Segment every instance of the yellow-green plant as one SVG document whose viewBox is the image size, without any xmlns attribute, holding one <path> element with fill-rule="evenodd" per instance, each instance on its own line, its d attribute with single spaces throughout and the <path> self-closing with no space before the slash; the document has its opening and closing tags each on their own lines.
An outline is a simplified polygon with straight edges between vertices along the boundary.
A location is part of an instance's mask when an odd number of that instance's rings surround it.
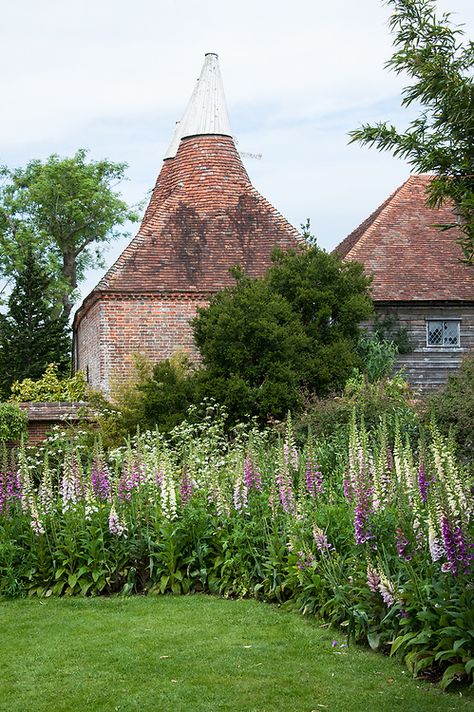
<svg viewBox="0 0 474 712">
<path fill-rule="evenodd" d="M 0 403 L 0 442 L 12 441 L 20 439 L 21 435 L 26 432 L 27 418 L 26 413 L 19 408 L 18 405 L 11 403 Z"/>
<path fill-rule="evenodd" d="M 11 401 L 20 402 L 44 402 L 67 401 L 82 401 L 85 397 L 87 383 L 83 372 L 79 371 L 72 377 L 68 378 L 61 378 L 58 373 L 58 366 L 53 363 L 48 365 L 42 377 L 38 380 L 34 380 L 27 378 L 21 381 L 15 381 L 11 388 Z"/>
</svg>

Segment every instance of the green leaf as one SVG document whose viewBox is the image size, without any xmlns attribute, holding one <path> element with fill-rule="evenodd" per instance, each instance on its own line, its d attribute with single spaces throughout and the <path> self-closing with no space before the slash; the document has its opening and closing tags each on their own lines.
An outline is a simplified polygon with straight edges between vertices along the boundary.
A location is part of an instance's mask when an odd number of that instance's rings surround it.
<svg viewBox="0 0 474 712">
<path fill-rule="evenodd" d="M 381 637 L 380 633 L 373 632 L 369 632 L 367 636 L 367 639 L 370 646 L 372 650 L 377 650 L 380 644 L 380 637 Z"/>
<path fill-rule="evenodd" d="M 432 632 L 431 630 L 427 630 L 421 632 L 413 638 L 411 640 L 411 645 L 417 645 L 424 644 L 422 645 L 429 643 L 432 637 Z"/>
<path fill-rule="evenodd" d="M 98 580 L 95 587 L 96 591 L 100 592 L 104 589 L 107 584 L 107 582 L 105 578 L 102 578 Z"/>
<path fill-rule="evenodd" d="M 435 658 L 436 661 L 448 661 L 452 659 L 453 658 L 459 657 L 453 649 L 448 649 L 450 650 L 443 650 L 436 653 Z"/>
<path fill-rule="evenodd" d="M 447 627 L 440 629 L 437 634 L 443 637 L 456 638 L 458 638 L 461 634 L 462 636 L 465 632 L 457 627 L 451 626 Z"/>
<path fill-rule="evenodd" d="M 445 690 L 454 682 L 461 679 L 466 676 L 465 665 L 461 663 L 457 663 L 450 666 L 446 669 L 440 682 L 440 686 L 442 690 Z"/>
<path fill-rule="evenodd" d="M 462 639 L 456 640 L 453 646 L 453 650 L 454 652 L 458 652 L 461 647 L 466 643 L 470 643 L 470 640 L 466 638 L 464 638 Z"/>
<path fill-rule="evenodd" d="M 81 590 L 81 594 L 85 596 L 93 584 L 93 582 L 89 580 L 81 579 L 79 583 Z"/>
<path fill-rule="evenodd" d="M 391 647 L 390 654 L 391 656 L 395 654 L 402 646 L 417 634 L 411 632 L 401 636 L 397 637 L 393 642 Z"/>
<path fill-rule="evenodd" d="M 419 652 L 417 651 L 412 651 L 406 655 L 405 658 L 405 664 L 412 674 L 414 674 L 416 662 L 418 661 L 419 657 Z"/>
<path fill-rule="evenodd" d="M 427 655 L 417 661 L 414 667 L 414 674 L 417 675 L 423 670 L 429 667 L 433 664 L 434 660 L 434 655 Z"/>
<path fill-rule="evenodd" d="M 163 575 L 160 580 L 160 589 L 161 593 L 164 593 L 165 592 L 170 578 L 169 575 Z"/>
<path fill-rule="evenodd" d="M 52 591 L 53 589 L 53 595 L 61 595 L 63 591 L 66 584 L 66 582 L 64 581 L 60 581 L 54 585 Z"/>
</svg>

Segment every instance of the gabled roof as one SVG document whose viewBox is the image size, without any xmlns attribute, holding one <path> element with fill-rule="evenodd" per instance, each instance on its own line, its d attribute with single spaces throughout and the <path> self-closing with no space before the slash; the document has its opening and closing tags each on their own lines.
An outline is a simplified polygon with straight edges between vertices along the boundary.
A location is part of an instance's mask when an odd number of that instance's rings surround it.
<svg viewBox="0 0 474 712">
<path fill-rule="evenodd" d="M 182 120 L 176 129 L 138 233 L 100 282 L 92 293 L 105 292 L 214 292 L 235 282 L 228 272 L 232 266 L 241 265 L 250 276 L 261 276 L 270 264 L 271 251 L 277 246 L 285 249 L 301 245 L 302 239 L 295 228 L 253 188 L 230 134 L 230 129 L 216 54 L 207 54 L 201 75 Z"/>
<path fill-rule="evenodd" d="M 462 234 L 455 228 L 442 232 L 437 225 L 456 222 L 452 207 L 447 204 L 438 209 L 426 207 L 426 191 L 431 179 L 430 175 L 412 175 L 367 219 L 336 247 L 335 251 L 347 260 L 357 260 L 364 264 L 366 273 L 373 275 L 372 294 L 374 301 L 474 301 L 474 268 L 462 263 L 462 251 L 457 241 Z"/>
</svg>

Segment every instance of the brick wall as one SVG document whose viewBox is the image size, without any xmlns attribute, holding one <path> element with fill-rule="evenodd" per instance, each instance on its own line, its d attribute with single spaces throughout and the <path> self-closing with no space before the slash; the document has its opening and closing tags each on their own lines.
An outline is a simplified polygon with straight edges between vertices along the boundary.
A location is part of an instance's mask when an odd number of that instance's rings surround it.
<svg viewBox="0 0 474 712">
<path fill-rule="evenodd" d="M 81 323 L 80 336 L 74 340 L 73 351 L 74 370 L 82 370 L 85 372 L 88 382 L 100 385 L 103 379 L 103 359 L 101 346 L 101 342 L 104 335 L 105 323 L 103 318 L 104 310 L 104 304 L 100 300 L 92 303 L 87 313 L 87 318 Z"/>
<path fill-rule="evenodd" d="M 28 421 L 28 445 L 37 445 L 43 441 L 49 434 L 53 427 L 61 423 L 63 421 Z"/>
<path fill-rule="evenodd" d="M 33 403 L 25 402 L 18 405 L 28 414 L 28 444 L 32 445 L 36 445 L 43 441 L 55 425 L 62 425 L 75 424 L 84 418 L 84 410 L 87 404 L 83 402 L 55 402 Z"/>
<path fill-rule="evenodd" d="M 88 373 L 90 386 L 108 392 L 111 380 L 122 382 L 131 374 L 133 366 L 133 355 L 139 353 L 155 362 L 169 357 L 178 350 L 188 354 L 191 360 L 196 361 L 198 357 L 192 338 L 190 320 L 195 316 L 197 308 L 208 303 L 209 295 L 185 293 L 168 295 L 162 294 L 127 295 L 123 294 L 103 294 L 81 321 L 78 327 L 76 337 L 76 367 Z"/>
</svg>

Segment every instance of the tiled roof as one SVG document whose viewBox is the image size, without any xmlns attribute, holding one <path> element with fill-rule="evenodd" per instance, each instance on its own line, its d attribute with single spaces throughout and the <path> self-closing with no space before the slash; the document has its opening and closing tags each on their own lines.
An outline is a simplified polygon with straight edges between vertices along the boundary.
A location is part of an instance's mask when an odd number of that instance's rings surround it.
<svg viewBox="0 0 474 712">
<path fill-rule="evenodd" d="M 262 276 L 271 263 L 271 254 L 274 247 L 288 248 L 301 246 L 304 242 L 296 229 L 266 200 L 253 188 L 230 134 L 230 127 L 217 56 L 209 52 L 206 56 L 201 74 L 181 122 L 177 126 L 138 233 L 86 300 L 75 316 L 76 327 L 90 305 L 104 293 L 141 294 L 146 293 L 203 294 L 212 293 L 235 282 L 228 272 L 231 267 L 239 265 L 251 276 Z"/>
<path fill-rule="evenodd" d="M 101 281 L 96 289 L 104 291 L 138 292 L 143 291 L 212 292 L 234 283 L 228 268 L 238 264 L 251 276 L 261 276 L 270 264 L 270 255 L 275 245 L 284 249 L 301 245 L 299 233 L 253 188 L 231 137 L 218 135 L 202 135 L 182 138 L 176 157 L 165 160 L 139 232 Z"/>
<path fill-rule="evenodd" d="M 366 220 L 334 249 L 345 259 L 359 261 L 364 264 L 366 273 L 373 275 L 372 294 L 375 301 L 474 301 L 474 269 L 461 262 L 462 252 L 457 240 L 462 234 L 455 228 L 442 232 L 436 225 L 455 222 L 452 207 L 447 204 L 438 209 L 428 208 L 426 204 L 426 190 L 431 179 L 430 175 L 412 175 Z"/>
</svg>

